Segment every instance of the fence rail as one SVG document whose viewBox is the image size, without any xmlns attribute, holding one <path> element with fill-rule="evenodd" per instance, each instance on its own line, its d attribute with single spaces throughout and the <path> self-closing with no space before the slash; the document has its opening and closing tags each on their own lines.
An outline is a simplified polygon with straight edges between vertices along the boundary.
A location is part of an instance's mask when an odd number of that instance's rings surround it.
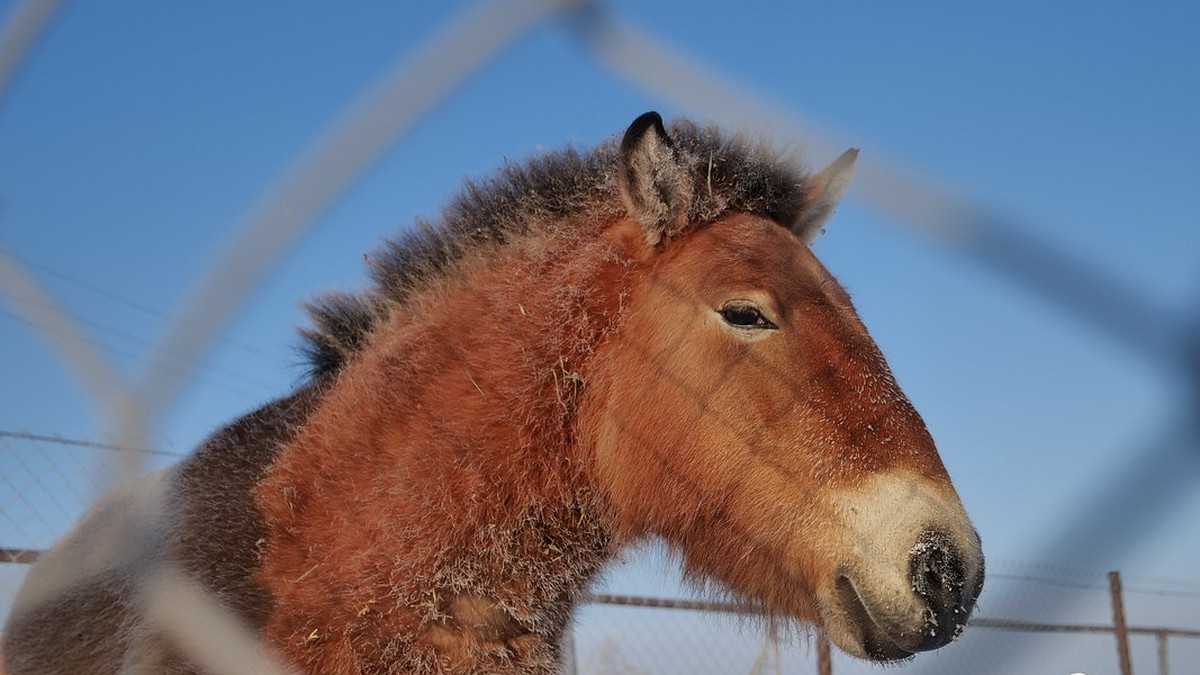
<svg viewBox="0 0 1200 675">
<path fill-rule="evenodd" d="M 1169 672 L 1166 643 L 1169 638 L 1175 637 L 1200 639 L 1200 630 L 1162 626 L 1128 626 L 1119 621 L 1109 624 L 1083 624 L 1031 622 L 1014 619 L 1003 619 L 983 617 L 973 617 L 968 623 L 968 627 L 1012 631 L 1046 633 L 1071 633 L 1112 634 L 1119 639 L 1120 633 L 1150 635 L 1155 637 L 1158 645 L 1159 673 L 1165 675 Z M 756 615 L 757 610 L 747 605 L 726 602 L 648 597 L 608 594 L 591 594 L 585 598 L 585 602 L 611 605 Z M 1131 673 L 1127 660 L 1123 658 L 1122 673 Z M 824 675 L 832 671 L 822 669 L 819 665 L 818 672 Z M 828 645 L 824 638 L 819 637 L 820 645 Z M 826 647 L 818 649 L 818 659 L 821 660 L 821 653 Z"/>
<path fill-rule="evenodd" d="M 725 602 L 609 594 L 586 595 L 584 602 L 601 604 L 741 614 L 756 614 L 757 610 L 750 606 Z M 1114 625 L 1100 624 L 1068 624 L 1031 622 L 1011 619 L 997 619 L 982 617 L 973 617 L 967 624 L 973 627 L 1032 632 L 1097 633 L 1112 633 L 1115 629 Z M 1200 630 L 1159 626 L 1129 626 L 1125 628 L 1129 633 L 1200 638 Z"/>
<path fill-rule="evenodd" d="M 6 563 L 31 564 L 37 561 L 43 551 L 31 549 L 7 548 L 0 547 L 0 563 Z"/>
</svg>

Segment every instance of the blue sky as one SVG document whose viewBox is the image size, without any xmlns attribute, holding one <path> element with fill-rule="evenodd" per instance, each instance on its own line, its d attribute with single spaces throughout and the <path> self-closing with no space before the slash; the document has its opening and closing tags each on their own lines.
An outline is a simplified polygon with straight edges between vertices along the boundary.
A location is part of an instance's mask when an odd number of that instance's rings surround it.
<svg viewBox="0 0 1200 675">
<path fill-rule="evenodd" d="M 1144 305 L 1196 322 L 1200 317 L 1200 158 L 1200 4 L 1180 2 L 832 3 L 643 3 L 621 0 L 603 6 L 779 106 L 830 128 L 841 143 L 893 161 L 1016 223 L 1021 231 L 1120 280 Z M 133 377 L 172 321 L 130 303 L 171 315 L 227 242 L 239 220 L 355 97 L 469 3 L 247 3 L 227 4 L 67 1 L 0 105 L 0 247 L 28 262 L 30 272 L 106 351 L 122 374 Z M 1132 350 L 1053 301 L 856 199 L 854 187 L 816 251 L 847 288 L 902 384 L 928 422 L 993 562 L 1042 560 L 1073 568 L 1200 582 L 1200 442 L 1169 457 L 1178 481 L 1165 503 L 1140 511 L 1137 500 L 1162 490 L 1154 482 L 1127 493 L 1135 521 L 1113 523 L 1113 539 L 1097 546 L 1062 539 L 1062 529 L 1114 475 L 1133 475 L 1137 457 L 1181 419 L 1195 420 L 1186 372 Z M 404 137 L 313 226 L 241 306 L 149 443 L 183 451 L 231 417 L 288 390 L 302 376 L 294 328 L 305 323 L 297 305 L 318 291 L 364 284 L 362 254 L 419 216 L 434 216 L 466 176 L 485 176 L 503 161 L 571 143 L 585 146 L 607 139 L 648 108 L 704 120 L 711 115 L 633 87 L 587 54 L 566 21 L 551 20 L 530 32 L 472 78 Z M 0 429 L 99 439 L 108 432 L 106 419 L 8 297 L 0 295 Z"/>
</svg>

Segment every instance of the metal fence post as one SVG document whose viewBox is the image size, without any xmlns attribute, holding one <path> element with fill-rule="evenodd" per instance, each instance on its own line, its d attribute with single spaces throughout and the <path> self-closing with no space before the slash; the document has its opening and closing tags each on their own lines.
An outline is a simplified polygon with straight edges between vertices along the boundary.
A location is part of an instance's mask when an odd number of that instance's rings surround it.
<svg viewBox="0 0 1200 675">
<path fill-rule="evenodd" d="M 1158 669 L 1159 675 L 1169 675 L 1168 670 L 1168 633 L 1165 631 L 1158 631 L 1154 634 L 1156 635 L 1158 662 Z"/>
<path fill-rule="evenodd" d="M 831 648 L 828 638 L 823 632 L 819 632 L 817 638 L 817 663 L 818 675 L 832 675 L 832 667 Z"/>
<path fill-rule="evenodd" d="M 1128 632 L 1124 614 L 1121 579 L 1119 571 L 1112 571 L 1108 573 L 1113 615 L 1114 633 L 1116 640 L 1121 675 L 1132 675 L 1132 670 L 1128 640 Z"/>
</svg>

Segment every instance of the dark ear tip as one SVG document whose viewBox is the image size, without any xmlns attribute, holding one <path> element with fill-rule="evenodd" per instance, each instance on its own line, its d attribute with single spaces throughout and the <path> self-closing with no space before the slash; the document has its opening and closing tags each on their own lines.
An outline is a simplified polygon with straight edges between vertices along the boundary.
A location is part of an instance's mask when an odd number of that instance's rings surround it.
<svg viewBox="0 0 1200 675">
<path fill-rule="evenodd" d="M 669 141 L 661 115 L 655 111 L 648 111 L 635 119 L 630 125 L 626 131 L 621 144 L 622 151 L 628 151 L 652 128 L 658 137 Z"/>
</svg>

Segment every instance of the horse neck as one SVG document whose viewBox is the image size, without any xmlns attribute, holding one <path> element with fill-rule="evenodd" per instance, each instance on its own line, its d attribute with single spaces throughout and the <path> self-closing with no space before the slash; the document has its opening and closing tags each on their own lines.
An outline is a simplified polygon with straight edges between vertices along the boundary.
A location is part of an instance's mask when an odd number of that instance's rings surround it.
<svg viewBox="0 0 1200 675">
<path fill-rule="evenodd" d="M 280 457 L 256 494 L 268 531 L 262 573 L 280 605 L 297 614 L 294 632 L 306 629 L 296 578 L 311 578 L 323 595 L 357 596 L 368 607 L 383 586 L 398 606 L 426 607 L 411 618 L 424 625 L 449 611 L 447 597 L 484 597 L 502 605 L 524 626 L 554 634 L 568 618 L 571 602 L 612 552 L 606 507 L 590 488 L 586 463 L 573 440 L 575 406 L 588 356 L 618 320 L 624 264 L 604 240 L 558 239 L 517 246 L 501 259 L 464 261 L 456 278 L 420 291 L 373 336 L 366 351 L 340 373 L 321 406 Z"/>
</svg>

